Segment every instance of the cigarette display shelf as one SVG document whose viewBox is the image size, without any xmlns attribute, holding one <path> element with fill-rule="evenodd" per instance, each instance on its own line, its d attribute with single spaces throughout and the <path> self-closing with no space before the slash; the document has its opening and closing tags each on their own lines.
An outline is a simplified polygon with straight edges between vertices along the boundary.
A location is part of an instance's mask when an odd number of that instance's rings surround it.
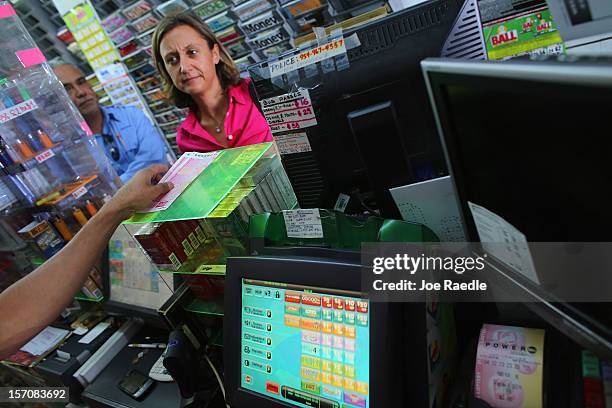
<svg viewBox="0 0 612 408">
<path fill-rule="evenodd" d="M 226 257 L 246 255 L 248 243 L 248 225 L 249 215 L 257 211 L 277 211 L 295 208 L 297 201 L 280 161 L 280 155 L 272 142 L 248 146 L 220 151 L 216 157 L 166 210 L 149 213 L 137 214 L 126 222 L 142 225 L 134 234 L 136 240 L 154 263 L 160 248 L 170 248 L 175 256 L 181 249 L 180 242 L 184 235 L 183 250 L 189 242 L 194 251 L 172 268 L 166 269 L 156 262 L 160 270 L 172 272 L 175 279 L 175 288 L 179 288 L 181 282 L 188 286 L 192 296 L 185 304 L 185 309 L 193 313 L 220 317 L 223 313 L 222 305 Z"/>
<path fill-rule="evenodd" d="M 27 155 L 23 155 L 15 160 L 13 160 L 13 164 L 8 165 L 4 168 L 5 172 L 11 175 L 15 175 L 25 171 L 30 170 L 43 163 L 47 157 L 49 158 L 61 153 L 63 146 L 60 142 L 55 142 L 39 151 L 33 151 Z"/>
<path fill-rule="evenodd" d="M 4 51 L 0 57 L 0 165 L 0 193 L 2 209 L 0 217 L 11 229 L 35 256 L 25 258 L 32 270 L 40 265 L 39 259 L 48 259 L 60 250 L 97 211 L 106 196 L 111 196 L 117 188 L 115 182 L 117 176 L 100 146 L 87 133 L 81 117 L 50 67 L 43 59 L 34 57 L 36 45 L 28 31 L 15 13 L 5 12 L 0 19 L 0 43 Z M 92 283 L 91 278 L 80 297 L 99 300 L 103 297 L 100 285 Z M 0 1 L 4 11 L 12 7 L 8 1 Z"/>
</svg>

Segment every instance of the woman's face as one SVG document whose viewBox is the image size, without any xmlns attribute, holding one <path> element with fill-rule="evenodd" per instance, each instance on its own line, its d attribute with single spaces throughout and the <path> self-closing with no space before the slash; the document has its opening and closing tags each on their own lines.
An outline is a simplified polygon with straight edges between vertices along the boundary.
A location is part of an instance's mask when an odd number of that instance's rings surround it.
<svg viewBox="0 0 612 408">
<path fill-rule="evenodd" d="M 218 80 L 215 68 L 220 59 L 219 49 L 217 44 L 210 48 L 207 41 L 193 28 L 187 25 L 183 25 L 174 28 L 165 34 L 160 43 L 160 53 L 173 84 L 181 91 L 191 95 L 200 94 L 206 91 L 214 82 Z"/>
</svg>

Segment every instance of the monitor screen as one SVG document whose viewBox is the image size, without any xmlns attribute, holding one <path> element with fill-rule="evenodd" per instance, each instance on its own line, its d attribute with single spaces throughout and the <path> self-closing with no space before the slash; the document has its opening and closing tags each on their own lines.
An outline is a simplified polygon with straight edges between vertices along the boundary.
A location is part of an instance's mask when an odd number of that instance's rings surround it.
<svg viewBox="0 0 612 408">
<path fill-rule="evenodd" d="M 460 196 L 472 241 L 479 241 L 467 205 L 468 201 L 483 207 L 500 216 L 521 231 L 529 242 L 574 242 L 609 241 L 612 224 L 609 215 L 612 200 L 605 187 L 612 176 L 609 158 L 612 141 L 606 134 L 609 124 L 607 108 L 612 97 L 612 77 L 583 84 L 582 66 L 559 63 L 513 62 L 514 65 L 485 63 L 475 64 L 466 62 L 462 65 L 479 68 L 485 67 L 490 71 L 474 70 L 471 74 L 433 70 L 427 74 L 431 82 L 450 165 Z M 545 80 L 533 76 L 539 72 L 546 76 Z"/>
<path fill-rule="evenodd" d="M 241 286 L 242 309 L 241 336 L 241 387 L 297 407 L 339 408 L 344 407 L 369 407 L 370 356 L 370 312 L 369 301 L 356 292 L 242 278 Z"/>
<path fill-rule="evenodd" d="M 171 273 L 160 273 L 144 254 L 126 228 L 137 228 L 138 226 L 121 225 L 116 231 L 109 242 L 109 262 L 110 300 L 127 308 L 137 307 L 156 311 L 172 295 L 173 287 L 173 278 Z"/>
</svg>

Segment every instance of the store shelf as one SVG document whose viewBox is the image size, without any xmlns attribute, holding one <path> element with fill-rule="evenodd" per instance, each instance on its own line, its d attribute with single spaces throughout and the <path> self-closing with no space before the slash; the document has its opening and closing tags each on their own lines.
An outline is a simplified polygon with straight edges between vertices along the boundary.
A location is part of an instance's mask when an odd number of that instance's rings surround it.
<svg viewBox="0 0 612 408">
<path fill-rule="evenodd" d="M 157 91 L 161 90 L 161 86 L 157 86 L 141 94 L 144 96 L 151 94 Z M 154 115 L 157 116 L 159 115 Z"/>
<path fill-rule="evenodd" d="M 168 108 L 162 111 L 155 113 L 155 115 L 153 116 L 157 117 L 163 114 L 165 114 L 173 110 L 174 108 L 170 106 Z M 161 105 L 165 103 L 164 101 L 157 101 L 148 106 L 151 108 L 152 108 L 158 105 Z"/>
<path fill-rule="evenodd" d="M 151 65 L 151 62 L 147 61 L 145 61 L 139 64 L 134 67 L 128 69 L 128 73 L 131 73 L 146 66 L 147 65 Z"/>
<path fill-rule="evenodd" d="M 153 28 L 151 29 L 146 31 L 142 33 L 138 34 L 136 38 L 140 39 L 141 38 L 145 37 L 150 34 L 154 32 L 155 28 Z"/>
<path fill-rule="evenodd" d="M 85 194 L 82 189 L 89 185 L 91 183 L 99 177 L 96 175 L 91 175 L 93 176 L 86 177 L 81 181 L 67 184 L 56 190 L 56 192 L 49 194 L 52 195 L 59 192 L 59 195 L 45 203 L 47 205 L 57 205 L 63 201 L 67 198 L 71 196 L 76 200 L 78 195 L 82 193 Z"/>
<path fill-rule="evenodd" d="M 115 45 L 115 48 L 118 49 L 127 44 L 131 41 L 132 41 L 137 38 L 136 37 L 132 37 L 120 43 Z"/>
<path fill-rule="evenodd" d="M 34 154 L 26 160 L 22 162 L 14 164 L 6 168 L 10 174 L 17 174 L 21 172 L 26 171 L 33 168 L 39 164 L 42 164 L 47 160 L 44 158 L 50 154 L 55 155 L 60 154 L 63 149 L 63 145 L 56 143 L 52 147 L 45 149 L 41 151 L 34 152 Z"/>
<path fill-rule="evenodd" d="M 127 55 L 120 58 L 120 61 L 125 61 L 130 58 L 136 55 L 137 55 L 145 50 L 144 48 L 140 48 L 135 51 L 134 51 Z"/>
<path fill-rule="evenodd" d="M 177 125 L 183 121 L 181 120 L 177 120 L 179 119 L 167 122 L 158 122 L 161 127 L 166 126 Z"/>
</svg>

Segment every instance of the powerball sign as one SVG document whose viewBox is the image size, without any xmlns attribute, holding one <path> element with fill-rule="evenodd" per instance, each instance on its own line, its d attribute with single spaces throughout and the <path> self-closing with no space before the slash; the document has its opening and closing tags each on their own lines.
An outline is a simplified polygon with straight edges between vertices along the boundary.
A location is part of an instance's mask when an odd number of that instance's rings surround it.
<svg viewBox="0 0 612 408">
<path fill-rule="evenodd" d="M 309 93 L 307 89 L 302 89 L 297 92 L 282 95 L 262 100 L 261 102 L 262 108 L 265 118 L 269 125 L 273 134 L 314 126 L 317 124 Z"/>
<path fill-rule="evenodd" d="M 308 49 L 284 59 L 277 61 L 269 62 L 269 69 L 271 78 L 285 74 L 311 64 L 319 62 L 332 57 L 346 53 L 345 43 L 343 38 L 338 38 L 316 47 Z"/>
</svg>

